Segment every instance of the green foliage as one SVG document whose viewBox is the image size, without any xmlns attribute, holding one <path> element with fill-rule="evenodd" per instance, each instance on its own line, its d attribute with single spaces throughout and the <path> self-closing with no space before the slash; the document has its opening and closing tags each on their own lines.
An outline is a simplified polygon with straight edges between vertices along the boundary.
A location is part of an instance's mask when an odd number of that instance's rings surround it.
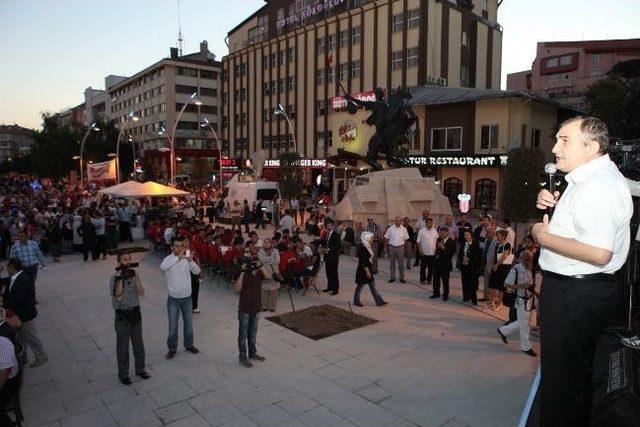
<svg viewBox="0 0 640 427">
<path fill-rule="evenodd" d="M 302 193 L 303 189 L 303 172 L 299 162 L 300 158 L 300 154 L 293 152 L 280 153 L 280 166 L 278 170 L 278 179 L 280 192 L 283 199 L 299 198 Z"/>
<path fill-rule="evenodd" d="M 523 148 L 517 148 L 509 151 L 509 160 L 507 166 L 503 169 L 502 200 L 502 209 L 504 213 L 503 217 L 508 217 L 514 222 L 526 222 L 531 219 L 538 217 L 539 213 L 535 207 L 535 203 L 538 193 L 541 188 L 540 183 L 542 179 L 545 162 L 545 157 L 543 151 L 536 147 L 527 147 Z"/>
<path fill-rule="evenodd" d="M 585 99 L 588 113 L 604 120 L 608 127 L 611 138 L 630 139 L 640 137 L 640 61 L 626 61 L 616 65 L 606 77 L 593 84 L 585 94 Z"/>
</svg>

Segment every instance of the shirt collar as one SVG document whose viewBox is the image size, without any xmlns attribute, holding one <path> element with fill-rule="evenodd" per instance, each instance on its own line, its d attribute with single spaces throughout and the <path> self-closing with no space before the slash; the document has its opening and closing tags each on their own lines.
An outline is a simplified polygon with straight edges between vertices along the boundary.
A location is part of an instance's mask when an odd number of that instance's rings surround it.
<svg viewBox="0 0 640 427">
<path fill-rule="evenodd" d="M 19 271 L 15 273 L 15 274 L 11 276 L 11 282 L 13 283 L 18 276 L 22 273 L 22 270 Z"/>
<path fill-rule="evenodd" d="M 608 154 L 605 154 L 580 166 L 569 173 L 565 176 L 565 180 L 569 183 L 578 184 L 585 181 L 592 175 L 599 170 L 602 169 L 608 165 L 610 161 L 610 158 Z"/>
</svg>

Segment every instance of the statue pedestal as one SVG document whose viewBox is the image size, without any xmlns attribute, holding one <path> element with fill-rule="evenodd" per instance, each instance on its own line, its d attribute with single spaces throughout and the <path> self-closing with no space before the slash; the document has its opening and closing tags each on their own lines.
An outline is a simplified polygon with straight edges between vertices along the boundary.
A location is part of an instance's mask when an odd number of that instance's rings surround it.
<svg viewBox="0 0 640 427">
<path fill-rule="evenodd" d="M 351 220 L 365 224 L 368 217 L 372 217 L 383 229 L 394 220 L 395 216 L 408 217 L 412 222 L 421 215 L 423 209 L 428 209 L 436 224 L 442 223 L 444 216 L 453 214 L 449 201 L 441 192 L 439 187 L 435 183 L 435 178 L 423 178 L 417 168 L 399 168 L 368 173 L 357 177 L 355 184 L 349 190 L 341 202 L 335 207 L 334 216 L 337 220 Z"/>
</svg>

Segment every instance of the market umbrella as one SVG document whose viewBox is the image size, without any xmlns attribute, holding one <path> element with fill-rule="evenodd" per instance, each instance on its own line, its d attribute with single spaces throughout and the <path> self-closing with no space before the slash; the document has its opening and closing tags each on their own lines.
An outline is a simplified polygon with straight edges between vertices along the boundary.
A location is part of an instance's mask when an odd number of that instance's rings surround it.
<svg viewBox="0 0 640 427">
<path fill-rule="evenodd" d="M 128 181 L 123 183 L 118 184 L 99 190 L 102 193 L 114 196 L 118 196 L 120 192 L 130 191 L 142 185 L 142 183 L 135 181 Z"/>
</svg>

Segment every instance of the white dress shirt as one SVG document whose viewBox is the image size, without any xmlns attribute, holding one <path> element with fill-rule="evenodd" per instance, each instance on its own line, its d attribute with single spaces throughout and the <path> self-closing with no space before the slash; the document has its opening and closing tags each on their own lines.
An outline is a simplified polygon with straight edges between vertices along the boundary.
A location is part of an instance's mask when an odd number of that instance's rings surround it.
<svg viewBox="0 0 640 427">
<path fill-rule="evenodd" d="M 194 274 L 199 274 L 201 270 L 197 264 L 193 261 L 189 261 L 183 258 L 181 259 L 172 253 L 165 257 L 160 266 L 160 268 L 165 274 L 166 281 L 169 295 L 174 298 L 185 298 L 191 296 L 191 279 L 190 272 Z"/>
<path fill-rule="evenodd" d="M 406 240 L 409 240 L 409 236 L 407 230 L 403 225 L 397 226 L 394 224 L 388 227 L 383 237 L 388 240 L 388 245 L 396 247 L 404 245 Z"/>
<path fill-rule="evenodd" d="M 427 256 L 431 256 L 435 255 L 436 247 L 437 243 L 438 233 L 435 227 L 428 228 L 424 226 L 418 233 L 416 242 L 420 245 L 421 250 L 422 254 Z"/>
<path fill-rule="evenodd" d="M 10 292 L 16 279 L 22 272 L 22 270 L 19 271 L 15 273 L 15 274 L 11 276 L 10 281 L 9 290 Z"/>
<path fill-rule="evenodd" d="M 596 265 L 566 257 L 543 247 L 539 259 L 541 269 L 564 275 L 604 273 L 613 273 L 622 267 L 626 260 L 630 243 L 630 221 L 633 211 L 632 201 L 628 185 L 625 179 L 608 155 L 604 155 L 581 166 L 566 175 L 565 179 L 569 184 L 556 205 L 549 227 L 549 233 L 576 240 L 582 243 L 611 251 L 613 255 L 610 261 L 605 265 Z"/>
</svg>

